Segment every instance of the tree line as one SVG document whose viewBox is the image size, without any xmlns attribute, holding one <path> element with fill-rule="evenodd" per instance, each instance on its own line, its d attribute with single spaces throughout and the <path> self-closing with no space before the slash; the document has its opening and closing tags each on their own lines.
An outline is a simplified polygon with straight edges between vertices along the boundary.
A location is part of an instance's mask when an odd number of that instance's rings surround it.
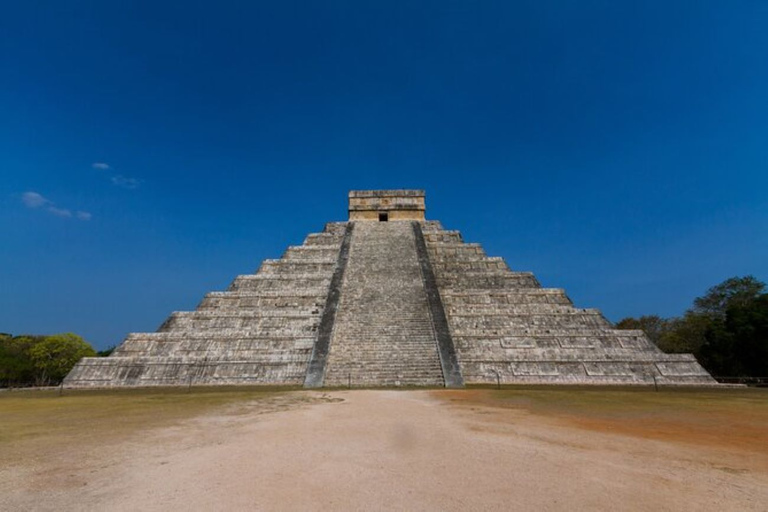
<svg viewBox="0 0 768 512">
<path fill-rule="evenodd" d="M 711 288 L 702 296 L 695 299 L 692 306 L 681 317 L 665 318 L 655 315 L 642 316 L 638 318 L 628 317 L 619 321 L 615 327 L 622 329 L 642 329 L 661 350 L 668 353 L 693 353 L 700 364 L 715 377 L 768 377 L 768 295 L 765 284 L 752 276 L 730 278 Z"/>
<path fill-rule="evenodd" d="M 58 385 L 81 358 L 109 354 L 111 349 L 99 353 L 80 336 L 72 333 L 65 333 L 46 336 L 32 335 L 15 335 L 0 333 L 0 387 L 47 386 Z"/>
</svg>

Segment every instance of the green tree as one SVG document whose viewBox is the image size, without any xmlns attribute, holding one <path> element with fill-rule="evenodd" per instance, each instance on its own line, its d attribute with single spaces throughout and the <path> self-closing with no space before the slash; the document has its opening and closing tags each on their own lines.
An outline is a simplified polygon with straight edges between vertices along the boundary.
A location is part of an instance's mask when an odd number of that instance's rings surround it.
<svg viewBox="0 0 768 512">
<path fill-rule="evenodd" d="M 701 362 L 712 374 L 724 376 L 744 376 L 761 377 L 768 376 L 768 293 L 746 302 L 739 301 L 727 308 L 724 320 L 718 319 L 713 322 L 705 335 L 706 340 L 700 351 Z"/>
<path fill-rule="evenodd" d="M 696 298 L 692 309 L 693 313 L 709 315 L 716 318 L 725 319 L 727 309 L 736 306 L 743 306 L 749 303 L 766 291 L 766 284 L 749 275 L 744 277 L 732 277 L 709 289 L 704 296 Z"/>
<path fill-rule="evenodd" d="M 5 335 L 0 338 L 0 383 L 6 386 L 29 385 L 34 382 L 36 371 L 30 355 L 30 349 L 45 338 L 41 336 L 36 336 L 24 335 L 13 337 L 9 335 Z"/>
<path fill-rule="evenodd" d="M 36 385 L 48 385 L 60 382 L 81 358 L 96 356 L 95 350 L 79 336 L 72 333 L 64 333 L 46 337 L 43 341 L 36 344 L 30 349 L 30 356 L 37 372 Z"/>
<path fill-rule="evenodd" d="M 752 276 L 730 278 L 711 288 L 702 296 L 694 299 L 693 305 L 682 317 L 665 319 L 652 315 L 635 318 L 626 318 L 617 323 L 617 329 L 642 329 L 661 350 L 668 353 L 692 353 L 703 366 L 715 376 L 768 376 L 768 314 L 765 309 L 768 305 L 765 293 L 766 285 Z"/>
<path fill-rule="evenodd" d="M 695 313 L 689 310 L 681 317 L 670 319 L 667 325 L 667 329 L 658 343 L 659 348 L 665 352 L 670 353 L 693 353 L 695 356 L 699 351 L 705 340 L 705 334 L 711 325 L 713 320 L 710 316 L 702 314 Z"/>
<path fill-rule="evenodd" d="M 746 305 L 755 299 L 767 287 L 764 283 L 751 276 L 729 278 L 719 284 L 708 289 L 704 295 L 694 299 L 693 307 L 681 317 L 668 320 L 666 329 L 661 335 L 657 344 L 660 349 L 668 353 L 693 353 L 706 368 L 709 363 L 708 356 L 703 355 L 701 351 L 707 340 L 707 332 L 715 332 L 724 327 L 717 323 L 725 321 L 727 308 Z M 723 374 L 715 370 L 709 370 L 715 373 Z"/>
</svg>

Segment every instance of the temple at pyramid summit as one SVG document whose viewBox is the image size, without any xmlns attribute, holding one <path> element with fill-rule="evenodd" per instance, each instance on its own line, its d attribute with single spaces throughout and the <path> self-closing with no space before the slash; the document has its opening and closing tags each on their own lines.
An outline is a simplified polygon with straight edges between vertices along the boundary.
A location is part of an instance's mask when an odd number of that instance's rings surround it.
<svg viewBox="0 0 768 512">
<path fill-rule="evenodd" d="M 445 230 L 439 222 L 426 219 L 424 190 L 371 190 L 349 192 L 349 220 L 328 223 L 322 232 L 308 235 L 301 246 L 289 246 L 280 259 L 265 260 L 256 273 L 237 276 L 226 291 L 207 293 L 195 311 L 172 313 L 155 333 L 131 333 L 108 358 L 83 358 L 64 380 L 65 388 L 215 385 L 280 385 L 309 387 L 462 387 L 467 384 L 500 384 L 713 385 L 717 383 L 690 354 L 664 354 L 641 331 L 618 330 L 596 310 L 575 307 L 562 289 L 543 288 L 532 273 L 511 270 L 502 258 L 486 256 L 480 244 L 464 242 L 459 231 Z"/>
</svg>

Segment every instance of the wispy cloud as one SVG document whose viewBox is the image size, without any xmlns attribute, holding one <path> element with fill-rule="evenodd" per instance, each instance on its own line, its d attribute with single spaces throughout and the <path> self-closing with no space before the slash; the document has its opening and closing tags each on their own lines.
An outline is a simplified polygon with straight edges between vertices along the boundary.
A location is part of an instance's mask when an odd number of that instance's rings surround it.
<svg viewBox="0 0 768 512">
<path fill-rule="evenodd" d="M 120 174 L 113 174 L 110 178 L 111 183 L 116 186 L 126 189 L 133 190 L 138 188 L 141 184 L 141 180 Z M 105 162 L 96 162 L 92 164 L 92 168 L 104 171 L 108 170 L 115 171 L 111 165 Z"/>
<path fill-rule="evenodd" d="M 127 189 L 135 189 L 139 187 L 141 183 L 141 181 L 137 179 L 128 177 L 121 175 L 116 175 L 111 178 L 112 183 L 117 186 Z"/>
<path fill-rule="evenodd" d="M 31 191 L 27 191 L 22 194 L 21 199 L 24 205 L 29 208 L 34 209 L 42 208 L 49 213 L 55 216 L 65 218 L 72 218 L 73 214 L 71 210 L 64 208 L 57 207 L 54 203 L 37 192 Z M 91 220 L 92 216 L 89 212 L 81 211 L 77 211 L 75 215 L 76 218 L 83 221 Z"/>
<path fill-rule="evenodd" d="M 47 211 L 56 216 L 68 218 L 72 218 L 72 214 L 70 210 L 62 208 L 59 208 L 51 205 L 47 207 Z"/>
<path fill-rule="evenodd" d="M 41 194 L 31 191 L 29 191 L 22 194 L 22 201 L 27 207 L 32 208 L 37 208 L 45 205 L 51 202 L 45 198 Z"/>
</svg>

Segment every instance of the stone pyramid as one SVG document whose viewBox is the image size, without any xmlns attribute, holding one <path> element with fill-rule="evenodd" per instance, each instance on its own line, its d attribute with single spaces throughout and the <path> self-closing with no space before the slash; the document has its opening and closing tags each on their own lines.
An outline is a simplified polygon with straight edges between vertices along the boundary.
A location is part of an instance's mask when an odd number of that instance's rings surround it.
<svg viewBox="0 0 768 512">
<path fill-rule="evenodd" d="M 131 333 L 109 358 L 83 358 L 65 379 L 65 387 L 229 385 L 287 385 L 311 387 L 358 386 L 433 386 L 462 387 L 466 383 L 538 384 L 707 385 L 717 384 L 690 354 L 664 354 L 640 331 L 617 330 L 595 309 L 576 308 L 561 289 L 542 288 L 532 273 L 511 271 L 502 258 L 486 256 L 480 244 L 464 243 L 459 232 L 444 230 L 439 222 L 425 220 L 425 194 L 419 190 L 350 191 L 348 222 L 327 223 L 323 232 L 309 235 L 301 246 L 290 246 L 280 260 L 265 260 L 255 274 L 237 276 L 227 291 L 208 293 L 194 312 L 174 312 L 155 333 Z"/>
</svg>

